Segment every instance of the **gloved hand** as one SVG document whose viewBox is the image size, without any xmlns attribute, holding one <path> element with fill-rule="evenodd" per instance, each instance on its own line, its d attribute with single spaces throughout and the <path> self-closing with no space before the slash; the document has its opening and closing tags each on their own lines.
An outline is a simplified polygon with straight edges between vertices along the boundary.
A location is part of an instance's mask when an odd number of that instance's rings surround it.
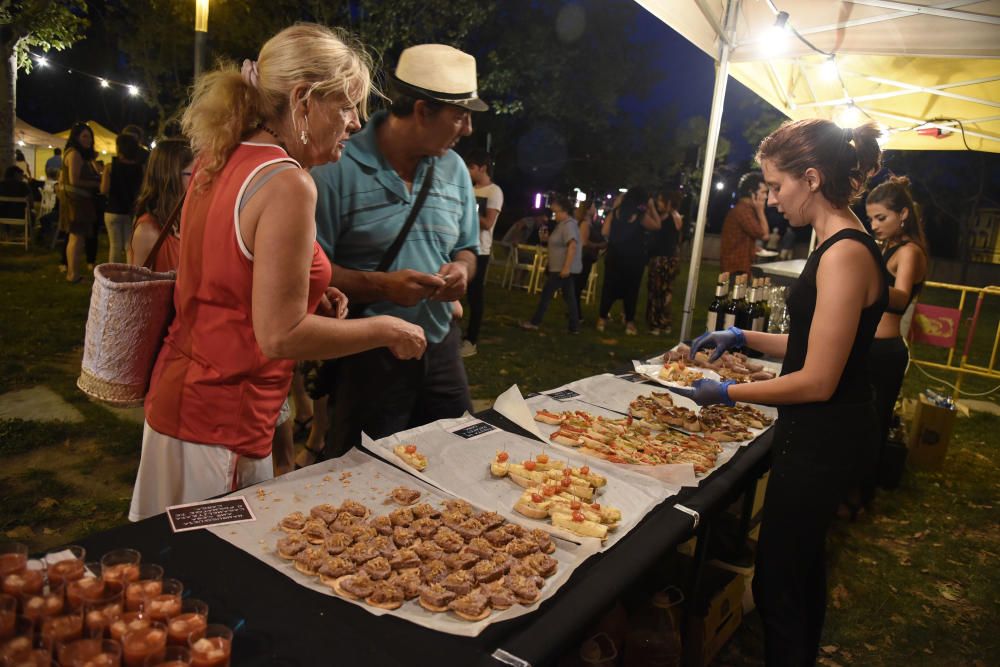
<svg viewBox="0 0 1000 667">
<path fill-rule="evenodd" d="M 735 380 L 727 380 L 720 382 L 706 378 L 693 381 L 691 388 L 667 386 L 670 391 L 693 400 L 700 406 L 719 404 L 734 406 L 735 402 L 729 397 L 728 390 L 729 385 L 735 384 Z"/>
<path fill-rule="evenodd" d="M 714 346 L 715 350 L 709 358 L 710 362 L 715 362 L 726 350 L 745 346 L 747 342 L 743 330 L 731 325 L 728 329 L 722 331 L 706 332 L 693 341 L 690 348 L 689 358 L 693 360 L 697 351 L 702 348 Z"/>
</svg>

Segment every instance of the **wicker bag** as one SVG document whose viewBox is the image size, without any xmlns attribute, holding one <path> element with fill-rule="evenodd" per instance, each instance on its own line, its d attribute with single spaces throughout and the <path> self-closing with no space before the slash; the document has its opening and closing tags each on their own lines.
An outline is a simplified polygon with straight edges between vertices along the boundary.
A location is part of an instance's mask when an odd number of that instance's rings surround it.
<svg viewBox="0 0 1000 667">
<path fill-rule="evenodd" d="M 95 268 L 80 377 L 76 385 L 90 397 L 118 407 L 133 407 L 142 405 L 158 353 L 174 315 L 173 297 L 175 282 L 175 272 L 155 272 L 150 268 L 162 243 L 173 227 L 183 202 L 178 202 L 142 267 L 117 263 L 101 264 Z"/>
</svg>

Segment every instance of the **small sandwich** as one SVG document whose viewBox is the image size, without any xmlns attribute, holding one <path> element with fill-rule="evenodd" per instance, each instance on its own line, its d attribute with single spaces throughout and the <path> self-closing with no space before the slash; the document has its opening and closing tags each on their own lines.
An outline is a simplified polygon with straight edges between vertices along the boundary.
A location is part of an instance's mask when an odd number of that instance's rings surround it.
<svg viewBox="0 0 1000 667">
<path fill-rule="evenodd" d="M 348 559 L 338 556 L 332 556 L 326 558 L 318 571 L 320 581 L 325 585 L 332 587 L 337 579 L 349 575 L 357 574 L 357 565 Z"/>
<path fill-rule="evenodd" d="M 324 521 L 324 523 L 329 524 L 334 522 L 339 513 L 339 508 L 329 503 L 324 503 L 311 508 L 310 513 L 311 517 Z"/>
<path fill-rule="evenodd" d="M 537 602 L 540 597 L 540 592 L 533 581 L 529 578 L 517 575 L 511 575 L 505 578 L 505 584 L 520 605 L 527 606 Z"/>
<path fill-rule="evenodd" d="M 517 502 L 514 506 L 515 511 L 527 517 L 534 519 L 543 519 L 549 516 L 549 507 L 552 502 L 540 493 L 529 489 L 529 490 L 522 494 Z M 499 536 L 493 543 L 499 546 L 500 538 Z M 486 539 L 491 540 L 490 533 L 487 532 Z"/>
<path fill-rule="evenodd" d="M 301 512 L 295 511 L 281 519 L 279 526 L 283 531 L 290 533 L 300 532 L 303 528 L 306 522 L 306 516 Z"/>
<path fill-rule="evenodd" d="M 370 605 L 376 607 L 389 610 L 393 610 L 399 608 L 404 601 L 405 597 L 403 591 L 391 582 L 381 581 L 375 585 L 372 593 L 365 598 L 365 602 Z"/>
<path fill-rule="evenodd" d="M 419 573 L 415 570 L 406 570 L 408 571 L 396 572 L 390 580 L 393 585 L 401 590 L 405 599 L 410 600 L 417 598 L 423 585 Z"/>
<path fill-rule="evenodd" d="M 579 447 L 583 444 L 583 440 L 576 434 L 562 429 L 553 433 L 549 437 L 549 439 L 557 443 L 575 447 Z"/>
<path fill-rule="evenodd" d="M 421 498 L 421 492 L 410 488 L 400 486 L 395 488 L 391 493 L 391 497 L 393 501 L 400 505 L 406 506 L 415 504 Z"/>
<path fill-rule="evenodd" d="M 356 601 L 365 599 L 373 593 L 375 589 L 375 583 L 364 573 L 352 575 L 346 575 L 335 580 L 332 586 L 335 593 L 347 599 Z"/>
<path fill-rule="evenodd" d="M 319 568 L 327 557 L 325 550 L 317 547 L 309 546 L 297 554 L 294 559 L 294 565 L 295 569 L 307 575 L 312 576 L 316 575 Z"/>
<path fill-rule="evenodd" d="M 277 543 L 277 551 L 279 556 L 288 560 L 292 560 L 302 551 L 308 546 L 308 542 L 305 537 L 298 533 L 294 533 L 279 539 Z"/>
<path fill-rule="evenodd" d="M 568 513 L 556 513 L 551 516 L 552 524 L 558 527 L 566 529 L 580 536 L 597 538 L 603 540 L 607 538 L 608 527 L 600 523 L 592 521 L 586 519 L 582 513 L 578 511 Z"/>
<path fill-rule="evenodd" d="M 507 588 L 504 580 L 500 579 L 491 583 L 482 586 L 481 590 L 488 598 L 491 607 L 496 610 L 504 610 L 509 608 L 514 605 L 517 601 L 512 592 Z"/>
<path fill-rule="evenodd" d="M 418 453 L 416 445 L 411 444 L 401 445 L 394 446 L 393 451 L 403 462 L 419 471 L 423 471 L 427 467 L 428 463 L 427 457 L 422 454 Z"/>
<path fill-rule="evenodd" d="M 478 591 L 473 591 L 454 600 L 448 604 L 448 608 L 459 617 L 467 621 L 474 622 L 482 620 L 486 618 L 491 614 L 491 610 L 488 597 Z"/>
<path fill-rule="evenodd" d="M 346 500 L 341 506 L 341 512 L 345 512 L 360 519 L 366 519 L 370 513 L 370 509 L 358 502 L 353 500 Z"/>
<path fill-rule="evenodd" d="M 540 576 L 547 578 L 553 575 L 556 571 L 559 563 L 553 558 L 543 553 L 535 553 L 524 558 L 523 562 L 530 567 L 536 573 Z"/>
<path fill-rule="evenodd" d="M 508 474 L 509 466 L 509 454 L 504 451 L 497 453 L 495 459 L 490 464 L 490 471 L 492 476 L 497 477 L 503 477 Z"/>
<path fill-rule="evenodd" d="M 421 588 L 419 596 L 419 604 L 429 611 L 438 613 L 447 611 L 449 603 L 457 598 L 456 594 L 437 583 L 432 583 Z"/>
<path fill-rule="evenodd" d="M 553 425 L 560 425 L 563 421 L 563 416 L 543 409 L 536 411 L 535 420 L 541 422 Z"/>
</svg>

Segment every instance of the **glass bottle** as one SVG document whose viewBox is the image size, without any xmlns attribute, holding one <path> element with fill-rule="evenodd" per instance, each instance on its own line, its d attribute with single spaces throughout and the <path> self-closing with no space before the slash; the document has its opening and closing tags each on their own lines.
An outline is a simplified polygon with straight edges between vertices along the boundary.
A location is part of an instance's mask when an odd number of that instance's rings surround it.
<svg viewBox="0 0 1000 667">
<path fill-rule="evenodd" d="M 728 274 L 719 274 L 719 278 L 716 286 L 715 297 L 708 308 L 705 331 L 710 332 L 720 330 L 724 317 L 725 308 L 727 304 L 728 284 Z M 718 315 L 722 313 L 722 318 Z"/>
</svg>

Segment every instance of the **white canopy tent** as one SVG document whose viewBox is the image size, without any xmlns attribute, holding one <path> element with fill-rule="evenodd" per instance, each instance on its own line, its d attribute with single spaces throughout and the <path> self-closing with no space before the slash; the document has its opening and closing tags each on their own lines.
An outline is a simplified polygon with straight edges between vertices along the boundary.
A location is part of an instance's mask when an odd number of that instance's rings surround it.
<svg viewBox="0 0 1000 667">
<path fill-rule="evenodd" d="M 728 76 L 734 77 L 792 119 L 823 117 L 849 127 L 874 119 L 886 130 L 885 148 L 920 150 L 977 150 L 1000 152 L 1000 0 L 636 0 L 640 4 L 716 60 L 717 67 L 702 183 L 680 336 L 687 338 L 691 333 L 711 182 Z"/>
</svg>

